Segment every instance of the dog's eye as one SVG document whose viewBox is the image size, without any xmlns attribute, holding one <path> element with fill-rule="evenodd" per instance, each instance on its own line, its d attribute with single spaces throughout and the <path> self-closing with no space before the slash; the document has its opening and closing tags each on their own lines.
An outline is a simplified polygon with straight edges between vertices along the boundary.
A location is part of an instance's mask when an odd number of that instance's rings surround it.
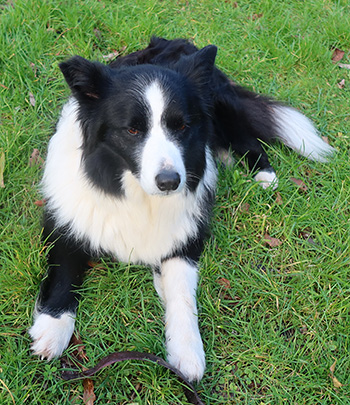
<svg viewBox="0 0 350 405">
<path fill-rule="evenodd" d="M 128 130 L 127 130 L 130 135 L 137 135 L 141 132 L 140 131 L 134 128 L 128 128 Z"/>
<path fill-rule="evenodd" d="M 185 123 L 181 121 L 182 122 L 175 123 L 172 125 L 172 129 L 175 131 L 179 132 L 183 132 L 187 127 L 186 123 Z"/>
</svg>

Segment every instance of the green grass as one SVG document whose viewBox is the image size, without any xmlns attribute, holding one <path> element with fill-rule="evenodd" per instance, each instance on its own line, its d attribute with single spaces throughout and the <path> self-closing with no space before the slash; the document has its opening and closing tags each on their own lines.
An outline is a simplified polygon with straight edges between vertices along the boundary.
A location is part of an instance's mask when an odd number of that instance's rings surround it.
<svg viewBox="0 0 350 405">
<path fill-rule="evenodd" d="M 332 46 L 346 51 L 343 62 L 349 63 L 350 40 L 349 31 L 350 8 L 347 0 L 282 1 L 278 0 L 225 1 L 221 0 L 185 1 L 156 0 L 84 1 L 2 1 L 0 7 L 0 152 L 5 154 L 4 187 L 0 189 L 0 404 L 82 404 L 82 382 L 65 382 L 60 379 L 60 360 L 45 363 L 31 356 L 27 331 L 40 281 L 45 273 L 45 259 L 40 241 L 42 208 L 33 203 L 40 198 L 38 188 L 42 167 L 28 164 L 33 149 L 38 149 L 44 159 L 48 140 L 68 92 L 57 63 L 74 54 L 98 60 L 115 50 L 133 51 L 146 44 L 152 34 L 173 38 L 190 36 L 199 47 L 215 42 L 219 49 L 217 65 L 238 82 L 292 104 L 311 118 L 339 152 L 333 161 L 325 165 L 306 161 L 281 146 L 269 147 L 269 153 L 280 180 L 278 191 L 261 190 L 241 163 L 233 169 L 221 169 L 212 233 L 202 258 L 199 291 L 199 320 L 207 355 L 207 371 L 197 390 L 206 404 L 350 404 L 350 239 L 349 212 L 350 188 L 349 93 L 350 73 L 331 63 Z M 150 271 L 141 267 L 105 262 L 88 274 L 83 287 L 84 295 L 77 318 L 77 326 L 91 366 L 108 353 L 121 350 L 140 350 L 165 356 L 162 309 L 153 287 Z M 185 404 L 185 400 L 176 378 L 155 365 L 128 362 L 105 369 L 94 378 L 96 404 Z M 282 241 L 279 247 L 269 248 L 264 241 L 265 233 Z M 330 367 L 336 361 L 334 375 L 344 386 L 336 388 L 330 376 Z M 291 181 L 291 177 L 302 179 L 308 188 L 304 193 Z M 336 84 L 345 78 L 345 88 L 341 89 Z M 30 94 L 34 95 L 35 105 L 30 103 Z"/>
</svg>

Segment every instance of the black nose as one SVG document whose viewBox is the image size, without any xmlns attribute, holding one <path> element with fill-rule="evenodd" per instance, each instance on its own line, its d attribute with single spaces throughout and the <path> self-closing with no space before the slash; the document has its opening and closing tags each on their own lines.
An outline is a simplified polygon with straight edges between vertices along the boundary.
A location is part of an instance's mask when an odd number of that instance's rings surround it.
<svg viewBox="0 0 350 405">
<path fill-rule="evenodd" d="M 162 170 L 162 171 L 158 173 L 155 179 L 156 181 L 157 187 L 158 187 L 160 191 L 164 192 L 165 191 L 175 191 L 178 187 L 181 181 L 179 173 L 176 172 L 171 170 Z"/>
</svg>

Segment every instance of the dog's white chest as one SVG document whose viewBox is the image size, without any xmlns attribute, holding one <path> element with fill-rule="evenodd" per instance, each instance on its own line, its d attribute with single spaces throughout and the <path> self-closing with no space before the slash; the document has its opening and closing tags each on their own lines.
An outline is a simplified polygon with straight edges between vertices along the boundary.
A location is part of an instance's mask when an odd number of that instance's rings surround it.
<svg viewBox="0 0 350 405">
<path fill-rule="evenodd" d="M 98 251 L 102 250 L 112 254 L 122 261 L 129 262 L 140 262 L 153 265 L 159 264 L 161 258 L 171 254 L 174 250 L 185 242 L 196 233 L 201 213 L 200 206 L 193 196 L 174 195 L 167 197 L 147 195 L 140 187 L 138 182 L 130 172 L 126 172 L 124 177 L 125 197 L 121 198 L 110 197 L 90 187 L 89 193 L 90 197 L 86 195 L 77 206 L 74 221 L 73 233 L 88 241 L 92 249 Z"/>
</svg>

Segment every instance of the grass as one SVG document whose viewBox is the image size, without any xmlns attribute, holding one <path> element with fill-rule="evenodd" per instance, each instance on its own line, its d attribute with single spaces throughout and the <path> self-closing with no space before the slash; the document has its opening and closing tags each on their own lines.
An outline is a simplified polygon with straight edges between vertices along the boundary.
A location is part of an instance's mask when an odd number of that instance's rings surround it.
<svg viewBox="0 0 350 405">
<path fill-rule="evenodd" d="M 0 189 L 0 284 L 0 404 L 83 404 L 82 382 L 65 382 L 60 379 L 61 365 L 59 359 L 46 364 L 31 356 L 27 331 L 40 281 L 45 273 L 45 259 L 40 242 L 42 208 L 34 204 L 40 197 L 38 186 L 42 170 L 40 161 L 30 167 L 29 158 L 36 148 L 44 159 L 48 140 L 68 92 L 58 68 L 58 63 L 73 54 L 99 60 L 113 51 L 131 52 L 146 44 L 152 34 L 173 38 L 190 37 L 199 47 L 214 42 L 219 48 L 217 65 L 238 82 L 292 104 L 311 117 L 338 152 L 334 160 L 327 165 L 309 162 L 280 146 L 269 147 L 269 153 L 280 180 L 278 191 L 261 190 L 241 163 L 233 169 L 221 169 L 212 233 L 202 258 L 199 291 L 199 319 L 207 355 L 207 371 L 198 389 L 204 402 L 210 404 L 350 404 L 350 307 L 349 202 L 350 198 L 349 131 L 349 71 L 338 67 L 330 61 L 335 46 L 346 51 L 342 62 L 349 63 L 350 40 L 348 23 L 350 16 L 348 1 L 312 0 L 307 2 L 272 0 L 231 1 L 213 0 L 173 2 L 169 0 L 73 1 L 0 1 L 0 152 L 5 155 L 4 188 Z M 83 287 L 84 296 L 78 313 L 77 326 L 91 367 L 106 354 L 119 350 L 140 350 L 165 356 L 161 305 L 154 291 L 150 272 L 141 267 L 105 261 L 89 273 Z M 93 379 L 97 404 L 186 404 L 179 382 L 168 373 L 154 365 L 128 362 L 102 371 Z M 266 233 L 283 243 L 270 248 L 264 240 Z M 292 177 L 303 180 L 307 189 L 303 192 L 291 181 Z M 345 78 L 345 89 L 336 85 Z M 333 375 L 330 369 L 336 360 Z"/>
</svg>

